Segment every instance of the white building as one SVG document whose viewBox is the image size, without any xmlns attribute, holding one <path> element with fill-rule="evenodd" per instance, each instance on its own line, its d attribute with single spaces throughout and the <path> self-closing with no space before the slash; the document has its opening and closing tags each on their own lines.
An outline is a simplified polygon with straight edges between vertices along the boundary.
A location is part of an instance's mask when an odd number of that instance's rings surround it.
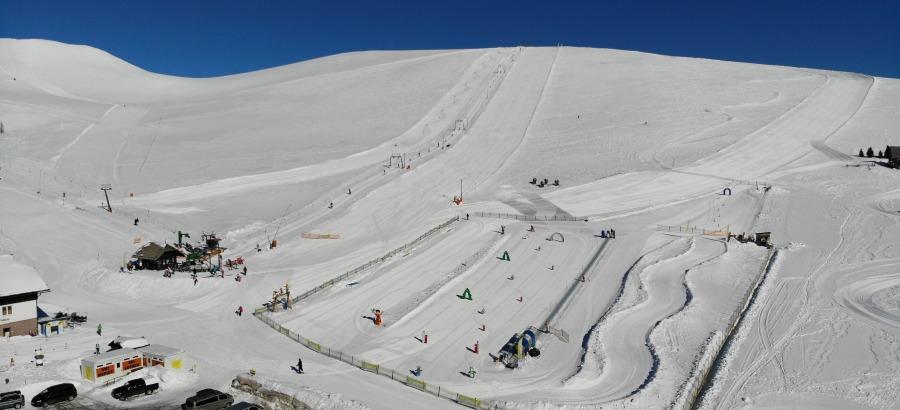
<svg viewBox="0 0 900 410">
<path fill-rule="evenodd" d="M 50 290 L 33 268 L 15 261 L 11 255 L 0 255 L 0 335 L 7 337 L 23 335 L 36 335 L 38 331 L 37 312 L 37 299 L 39 294 Z"/>
</svg>

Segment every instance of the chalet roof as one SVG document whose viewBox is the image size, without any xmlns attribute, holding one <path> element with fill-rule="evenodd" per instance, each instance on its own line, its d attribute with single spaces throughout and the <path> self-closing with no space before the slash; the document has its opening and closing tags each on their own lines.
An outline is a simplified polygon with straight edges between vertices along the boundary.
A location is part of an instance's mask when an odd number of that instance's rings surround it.
<svg viewBox="0 0 900 410">
<path fill-rule="evenodd" d="M 136 259 L 149 260 L 158 260 L 165 255 L 175 253 L 180 256 L 184 256 L 184 253 L 180 250 L 168 244 L 162 246 L 153 242 L 149 242 L 135 252 L 132 257 Z"/>
<path fill-rule="evenodd" d="M 12 255 L 0 255 L 0 297 L 17 295 L 27 293 L 48 291 L 49 289 L 36 270 L 30 266 L 19 263 L 15 261 Z"/>
</svg>

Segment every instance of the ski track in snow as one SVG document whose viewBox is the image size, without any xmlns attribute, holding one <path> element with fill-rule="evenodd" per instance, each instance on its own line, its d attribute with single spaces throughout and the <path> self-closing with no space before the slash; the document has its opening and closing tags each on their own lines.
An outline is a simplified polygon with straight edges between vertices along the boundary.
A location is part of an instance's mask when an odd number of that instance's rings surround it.
<svg viewBox="0 0 900 410">
<path fill-rule="evenodd" d="M 58 163 L 59 159 L 72 147 L 78 143 L 84 135 L 91 131 L 96 125 L 104 120 L 109 114 L 120 106 L 119 104 L 113 104 L 102 116 L 95 121 L 91 123 L 87 126 L 71 141 L 60 150 L 51 160 L 54 165 Z"/>
</svg>

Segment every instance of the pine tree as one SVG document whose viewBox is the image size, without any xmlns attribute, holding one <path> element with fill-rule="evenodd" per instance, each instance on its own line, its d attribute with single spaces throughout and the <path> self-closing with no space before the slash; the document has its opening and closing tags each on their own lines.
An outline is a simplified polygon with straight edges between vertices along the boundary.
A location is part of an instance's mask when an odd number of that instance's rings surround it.
<svg viewBox="0 0 900 410">
<path fill-rule="evenodd" d="M 884 153 L 880 150 L 879 149 L 877 156 L 879 158 L 884 158 Z"/>
<path fill-rule="evenodd" d="M 0 122 L 0 134 L 3 134 L 5 131 L 3 122 Z"/>
<path fill-rule="evenodd" d="M 865 155 L 862 149 L 860 149 L 858 154 L 859 155 L 857 156 L 861 158 L 865 156 Z"/>
<path fill-rule="evenodd" d="M 868 158 L 872 158 L 874 156 L 874 152 L 872 148 L 873 147 L 869 147 L 866 153 L 866 155 Z"/>
</svg>

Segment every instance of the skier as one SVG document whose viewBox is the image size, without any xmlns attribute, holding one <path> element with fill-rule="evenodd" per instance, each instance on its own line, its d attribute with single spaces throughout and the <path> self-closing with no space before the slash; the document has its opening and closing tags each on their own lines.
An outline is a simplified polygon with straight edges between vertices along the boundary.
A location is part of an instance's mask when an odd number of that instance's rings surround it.
<svg viewBox="0 0 900 410">
<path fill-rule="evenodd" d="M 236 312 L 238 316 L 242 316 L 243 308 L 244 307 L 240 306 L 239 307 Z"/>
<path fill-rule="evenodd" d="M 422 370 L 421 366 L 417 366 L 415 370 L 412 371 L 413 374 L 417 377 L 421 376 Z"/>
<path fill-rule="evenodd" d="M 329 209 L 333 209 L 333 202 L 330 202 L 329 206 L 328 207 Z"/>
<path fill-rule="evenodd" d="M 96 343 L 95 346 L 95 354 L 100 354 L 100 347 L 99 343 Z"/>
<path fill-rule="evenodd" d="M 297 372 L 300 374 L 304 373 L 303 367 L 302 364 L 302 358 L 298 358 L 297 368 Z"/>
<path fill-rule="evenodd" d="M 139 220 L 140 219 L 136 218 L 134 220 L 134 226 L 138 226 Z"/>
<path fill-rule="evenodd" d="M 98 335 L 102 336 L 102 324 L 98 324 L 97 329 L 97 333 Z"/>
<path fill-rule="evenodd" d="M 470 366 L 468 370 L 468 374 L 470 378 L 474 379 L 476 374 L 476 369 L 473 367 L 475 366 Z"/>
<path fill-rule="evenodd" d="M 466 213 L 466 220 L 469 220 L 469 215 L 470 214 Z"/>
<path fill-rule="evenodd" d="M 247 275 L 247 268 L 245 265 L 243 268 L 243 275 Z"/>
<path fill-rule="evenodd" d="M 198 279 L 196 275 L 194 275 L 193 280 L 194 286 L 196 286 L 198 282 Z"/>
<path fill-rule="evenodd" d="M 352 192 L 350 188 L 348 188 L 348 195 L 351 195 L 352 193 Z"/>
</svg>

